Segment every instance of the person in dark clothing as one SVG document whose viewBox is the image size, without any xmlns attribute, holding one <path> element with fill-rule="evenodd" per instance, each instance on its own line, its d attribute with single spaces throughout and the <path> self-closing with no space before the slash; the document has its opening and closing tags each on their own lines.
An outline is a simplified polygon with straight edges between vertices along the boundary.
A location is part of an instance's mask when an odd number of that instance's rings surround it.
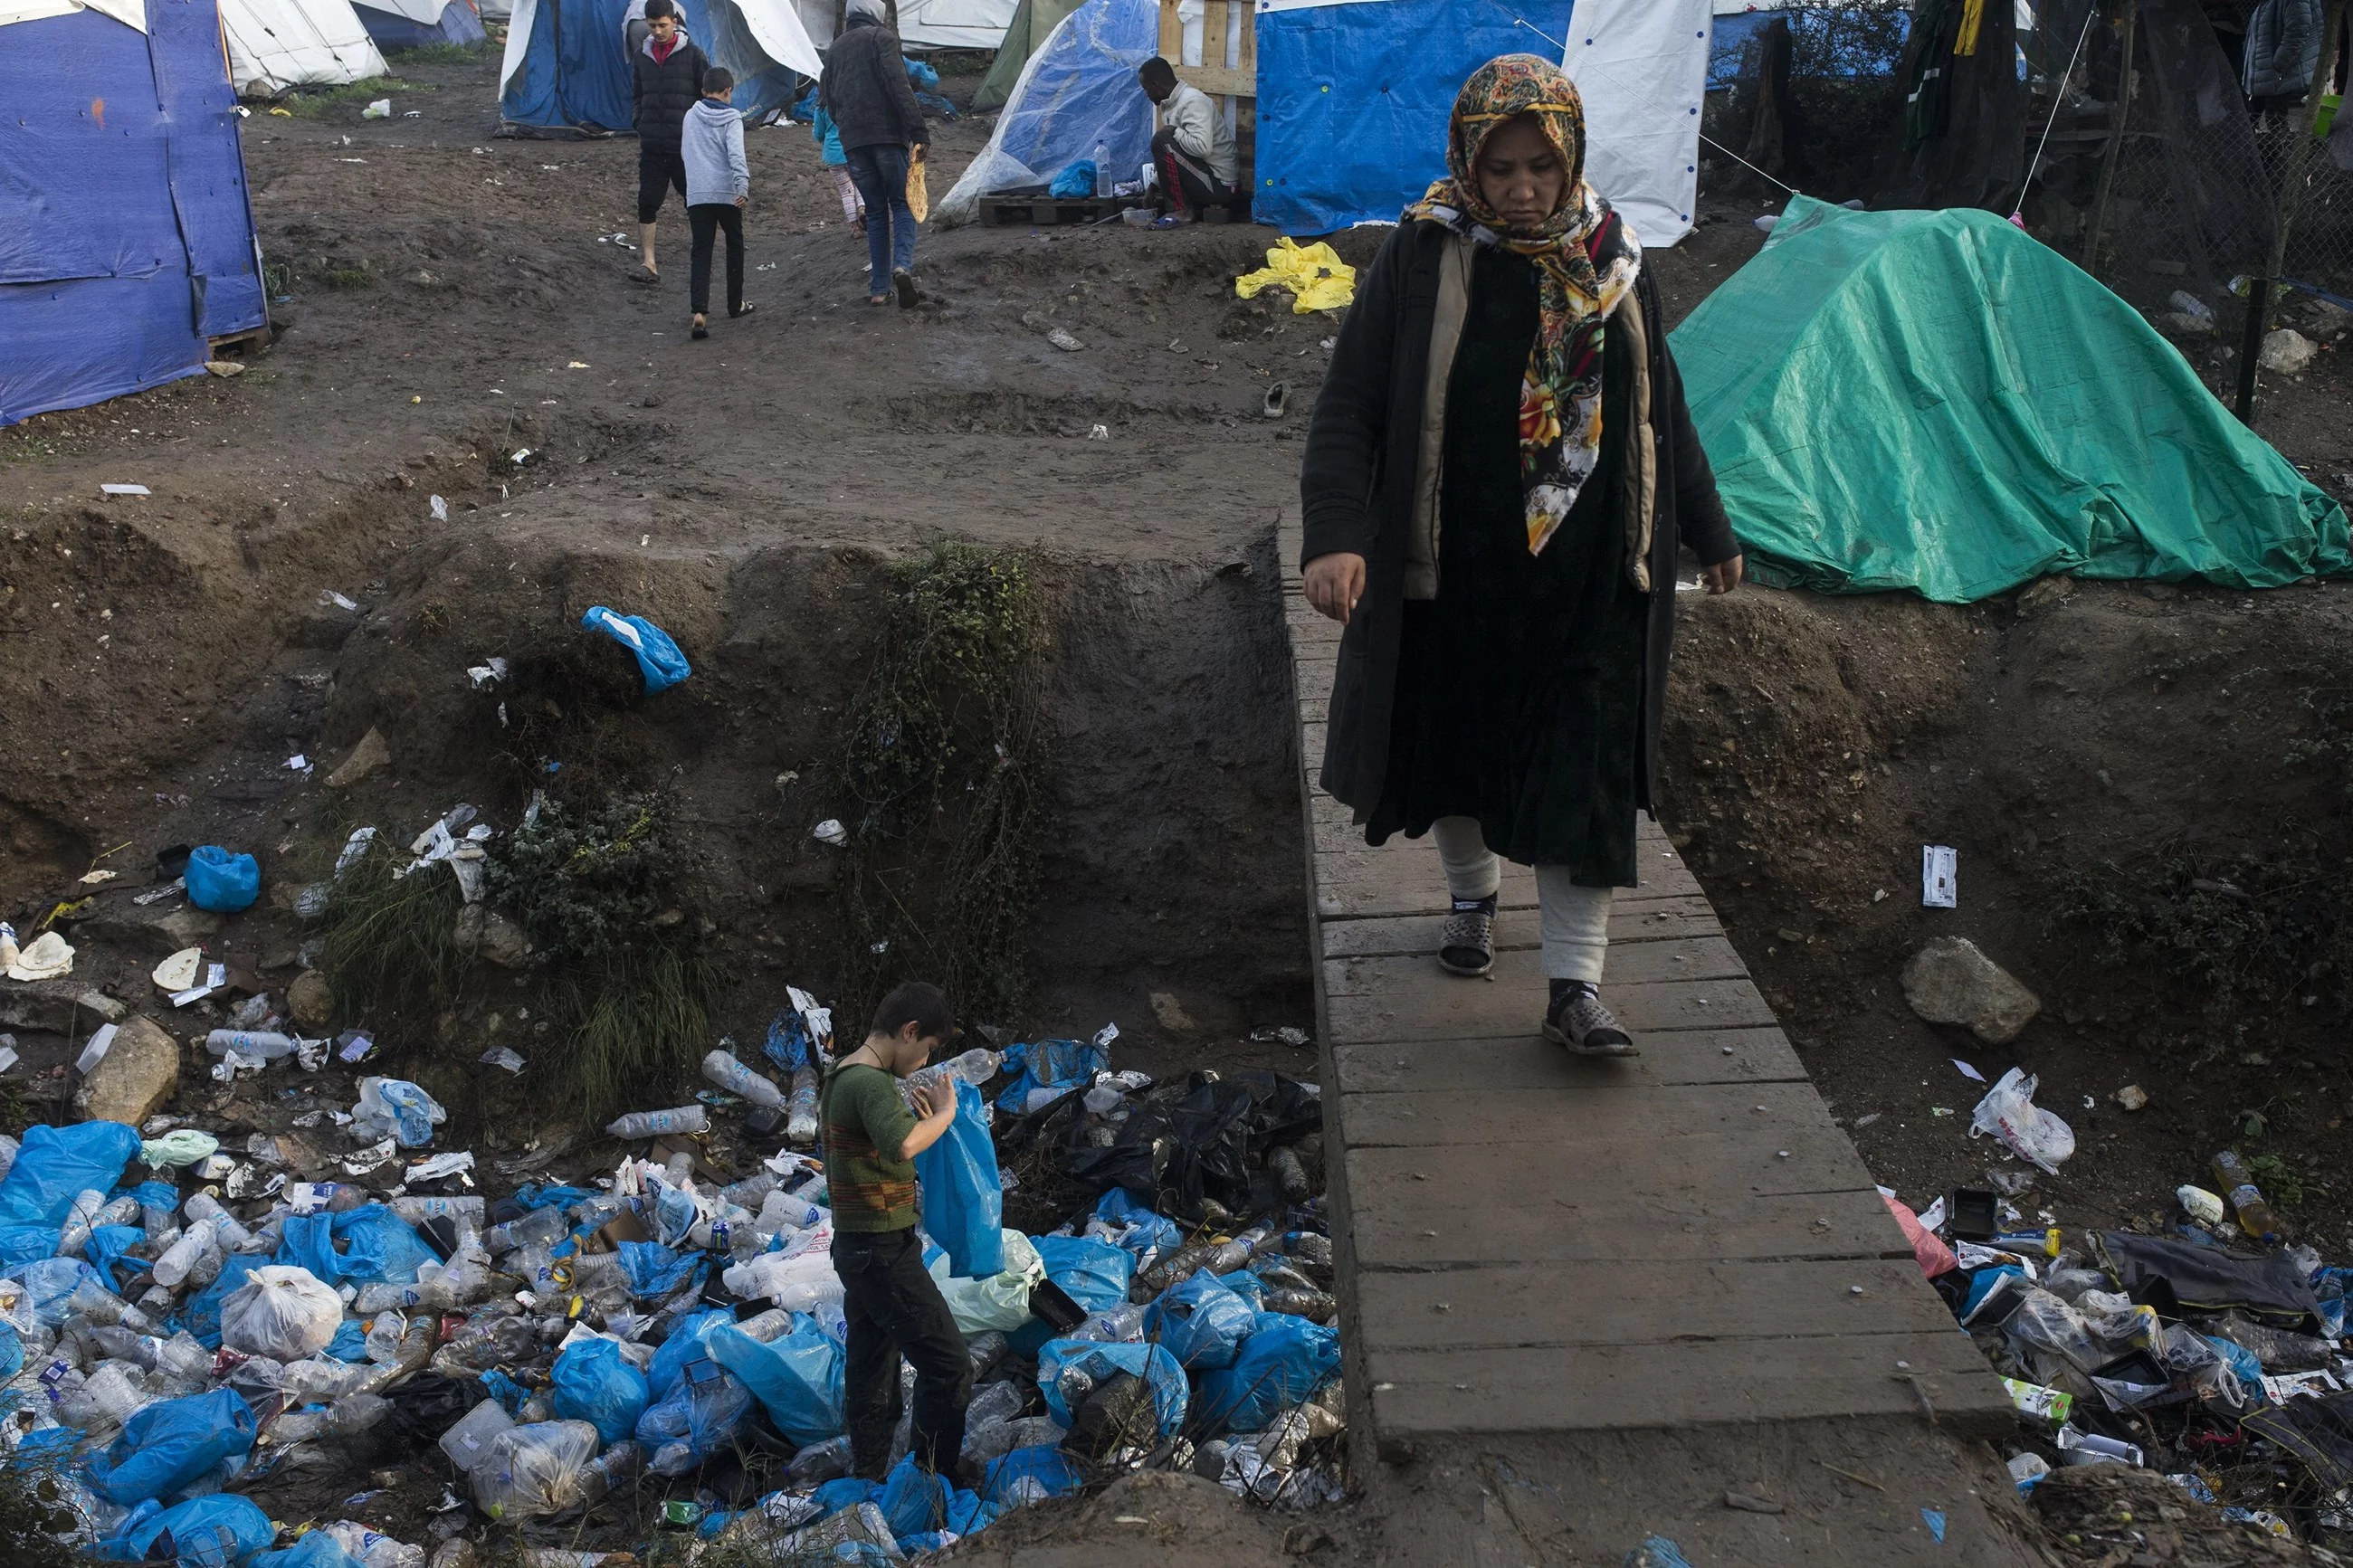
<svg viewBox="0 0 2353 1568">
<path fill-rule="evenodd" d="M 673 0 L 648 0 L 646 14 L 648 35 L 633 62 L 634 121 L 639 140 L 638 215 L 641 228 L 642 267 L 637 280 L 649 283 L 659 281 L 656 245 L 657 218 L 669 188 L 674 185 L 683 199 L 688 195 L 688 178 L 681 147 L 683 120 L 702 97 L 702 81 L 710 66 L 703 53 L 686 35 Z"/>
<path fill-rule="evenodd" d="M 912 1450 L 918 1463 L 939 1474 L 955 1474 L 962 1452 L 972 1369 L 965 1338 L 923 1259 L 923 1243 L 916 1237 L 917 1198 L 913 1158 L 945 1133 L 956 1114 L 954 1087 L 913 1089 L 915 1114 L 902 1100 L 899 1081 L 917 1071 L 955 1033 L 950 1004 L 936 986 L 908 982 L 882 999 L 864 1043 L 828 1070 L 821 1093 L 821 1136 L 835 1231 L 830 1256 L 843 1285 L 847 1339 L 843 1394 L 853 1476 L 883 1479 L 902 1405 L 900 1365 L 902 1353 L 916 1370 Z"/>
<path fill-rule="evenodd" d="M 1330 700 L 1322 788 L 1352 808 L 1368 840 L 1435 835 L 1453 910 L 1439 940 L 1440 965 L 1461 975 L 1489 973 L 1501 856 L 1535 867 L 1549 994 L 1544 1036 L 1580 1055 L 1634 1055 L 1634 1043 L 1599 1000 L 1613 888 L 1635 885 L 1635 812 L 1654 807 L 1654 768 L 1672 642 L 1678 546 L 1693 548 L 1710 592 L 1730 592 L 1742 579 L 1743 561 L 1685 405 L 1656 290 L 1630 226 L 1584 180 L 1584 118 L 1577 89 L 1555 65 L 1533 56 L 1504 56 L 1473 73 L 1453 108 L 1446 177 L 1411 209 L 1359 283 L 1313 416 L 1302 476 L 1305 596 L 1345 626 Z"/>
<path fill-rule="evenodd" d="M 887 304 L 894 289 L 901 308 L 912 309 L 919 300 L 913 270 L 917 223 L 906 195 L 912 157 L 929 146 L 928 131 L 908 77 L 898 35 L 883 24 L 884 0 L 849 0 L 844 31 L 830 45 L 819 87 L 819 101 L 838 128 L 852 181 L 865 205 L 870 254 L 869 304 Z"/>
<path fill-rule="evenodd" d="M 716 237 L 723 230 L 727 243 L 727 307 L 731 320 L 749 315 L 756 309 L 744 300 L 744 260 L 743 217 L 751 184 L 741 115 L 728 104 L 734 84 L 732 71 L 713 66 L 703 77 L 703 97 L 686 117 L 681 132 L 681 153 L 688 174 L 688 212 L 691 238 L 690 279 L 691 337 L 707 340 L 710 284 Z"/>
</svg>

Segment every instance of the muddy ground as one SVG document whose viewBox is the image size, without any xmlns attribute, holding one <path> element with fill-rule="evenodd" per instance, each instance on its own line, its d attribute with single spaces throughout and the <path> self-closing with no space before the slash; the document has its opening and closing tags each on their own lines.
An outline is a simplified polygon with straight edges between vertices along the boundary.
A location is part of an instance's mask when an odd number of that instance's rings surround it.
<svg viewBox="0 0 2353 1568">
<path fill-rule="evenodd" d="M 659 286 L 630 282 L 634 142 L 501 140 L 491 58 L 407 68 L 393 121 L 361 121 L 357 105 L 245 121 L 247 161 L 265 256 L 290 269 L 278 341 L 234 380 L 201 379 L 0 431 L 0 909 L 25 930 L 105 868 L 83 980 L 143 1003 L 146 966 L 177 942 L 129 904 L 165 845 L 217 842 L 256 853 L 271 897 L 219 938 L 227 955 L 283 985 L 303 934 L 283 899 L 324 871 L 352 825 L 417 826 L 462 799 L 507 822 L 551 761 L 633 783 L 659 772 L 682 803 L 696 919 L 738 981 L 723 1023 L 755 1033 L 791 984 L 828 984 L 832 868 L 808 830 L 836 809 L 813 784 L 864 669 L 890 562 L 944 536 L 1039 548 L 1054 591 L 1052 810 L 1029 1027 L 1123 1026 L 1122 1066 L 1311 1065 L 1312 1053 L 1247 1036 L 1313 1019 L 1299 903 L 1303 853 L 1271 535 L 1335 323 L 1230 290 L 1274 236 L 1250 228 L 927 232 L 915 312 L 863 304 L 863 258 L 805 127 L 752 132 L 751 317 L 688 341 L 683 219 L 668 213 Z M 2043 603 L 1950 607 L 1755 590 L 1684 606 L 1664 814 L 1823 1089 L 1882 1181 L 1919 1202 L 1985 1168 L 1990 1146 L 1963 1135 L 1978 1090 L 1949 1061 L 2035 1071 L 2083 1151 L 2026 1205 L 2072 1226 L 2154 1219 L 2224 1142 L 2263 1157 L 2299 1233 L 2344 1256 L 2348 973 L 2334 957 L 2352 858 L 2339 724 L 2353 599 L 2340 584 L 2262 593 L 2087 584 Z M 597 714 L 571 758 L 516 748 L 464 671 L 488 658 L 558 660 L 592 603 L 645 615 L 677 634 L 699 673 L 668 695 Z M 491 984 L 410 1049 L 464 1139 L 516 1159 L 568 1143 L 576 1130 L 474 1058 L 486 1044 L 533 1040 Z M 1971 936 L 2043 997 L 2043 1015 L 2007 1048 L 1921 1024 L 1903 1004 L 1896 972 L 1923 939 Z M 2340 350 L 2270 395 L 2264 432 L 2338 496 L 2353 493 L 2353 376 Z M 1702 229 L 1651 262 L 1680 316 L 1755 251 L 1757 202 L 1708 197 Z M 18 1022 L 27 1115 L 56 1110 L 69 1047 L 54 1017 Z M 1921 844 L 1958 849 L 1960 909 L 1918 907 Z M 322 780 L 373 728 L 393 763 L 348 791 Z M 970 121 L 937 132 L 935 193 L 986 139 Z M 1272 383 L 1289 384 L 1287 418 L 1260 413 Z M 2108 1098 L 2129 1082 L 2152 1097 L 2136 1114 Z M 146 483 L 151 498 L 102 499 L 113 481 Z"/>
</svg>

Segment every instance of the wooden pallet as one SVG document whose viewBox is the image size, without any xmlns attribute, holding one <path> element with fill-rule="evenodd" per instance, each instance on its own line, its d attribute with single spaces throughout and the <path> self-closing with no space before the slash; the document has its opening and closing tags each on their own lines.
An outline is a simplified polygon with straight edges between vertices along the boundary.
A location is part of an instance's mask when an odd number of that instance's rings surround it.
<svg viewBox="0 0 2353 1568">
<path fill-rule="evenodd" d="M 980 221 L 985 226 L 1082 226 L 1115 217 L 1122 210 L 1141 204 L 1134 197 L 1086 197 L 1073 198 L 992 196 L 981 198 Z"/>
</svg>

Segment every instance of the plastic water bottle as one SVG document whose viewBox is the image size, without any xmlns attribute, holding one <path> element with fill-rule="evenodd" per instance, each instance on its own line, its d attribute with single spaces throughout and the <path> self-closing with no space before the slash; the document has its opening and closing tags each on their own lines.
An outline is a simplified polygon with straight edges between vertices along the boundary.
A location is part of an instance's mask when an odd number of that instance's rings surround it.
<svg viewBox="0 0 2353 1568">
<path fill-rule="evenodd" d="M 156 1260 L 152 1270 L 155 1281 L 168 1289 L 175 1289 L 187 1279 L 198 1258 L 214 1244 L 216 1229 L 213 1221 L 198 1220 L 190 1225 L 181 1237 Z"/>
<path fill-rule="evenodd" d="M 782 1192 L 771 1192 L 764 1201 L 757 1216 L 752 1223 L 752 1229 L 764 1237 L 774 1237 L 786 1229 L 806 1230 L 815 1226 L 826 1217 L 827 1211 L 804 1199 Z"/>
<path fill-rule="evenodd" d="M 104 1193 L 94 1189 L 85 1189 L 76 1194 L 69 1206 L 69 1216 L 61 1231 L 56 1253 L 59 1256 L 74 1256 L 82 1252 L 108 1204 Z"/>
<path fill-rule="evenodd" d="M 902 1097 L 907 1097 L 913 1089 L 956 1081 L 967 1082 L 980 1088 L 996 1076 L 1001 1064 L 1001 1053 L 984 1047 L 974 1047 L 950 1060 L 923 1068 L 902 1081 Z"/>
<path fill-rule="evenodd" d="M 1108 197 L 1113 194 L 1114 178 L 1109 163 L 1109 153 L 1106 142 L 1098 141 L 1093 151 L 1093 161 L 1095 171 L 1095 195 L 1099 197 Z"/>
<path fill-rule="evenodd" d="M 228 1250 L 237 1250 L 253 1241 L 252 1233 L 231 1215 L 209 1193 L 200 1192 L 187 1199 L 184 1206 L 191 1220 L 213 1222 L 220 1244 Z"/>
<path fill-rule="evenodd" d="M 562 1209 L 550 1206 L 535 1210 L 519 1219 L 491 1227 L 484 1238 L 487 1249 L 494 1256 L 533 1244 L 551 1245 L 567 1233 L 569 1226 Z"/>
<path fill-rule="evenodd" d="M 787 1141 L 796 1143 L 813 1143 L 818 1135 L 819 1079 L 814 1068 L 804 1067 L 796 1070 L 788 1103 L 786 1131 Z"/>
<path fill-rule="evenodd" d="M 232 1051 L 246 1057 L 277 1060 L 294 1053 L 298 1045 L 293 1037 L 276 1032 L 254 1032 L 227 1029 L 214 1029 L 207 1036 L 206 1047 L 213 1055 L 225 1057 Z"/>
<path fill-rule="evenodd" d="M 82 1317 L 92 1324 L 119 1325 L 142 1333 L 153 1333 L 157 1326 L 153 1319 L 93 1279 L 84 1281 L 74 1289 L 67 1302 L 69 1312 Z"/>
<path fill-rule="evenodd" d="M 2236 1214 L 2240 1227 L 2250 1236 L 2267 1242 L 2278 1238 L 2278 1222 L 2236 1151 L 2225 1150 L 2214 1156 L 2211 1168 Z"/>
<path fill-rule="evenodd" d="M 1262 1225 L 1250 1228 L 1214 1248 L 1202 1266 L 1214 1275 L 1225 1275 L 1245 1266 L 1255 1252 L 1268 1241 L 1272 1227 Z"/>
<path fill-rule="evenodd" d="M 713 1049 L 703 1058 L 702 1068 L 705 1078 L 713 1084 L 763 1109 L 774 1109 L 785 1104 L 785 1095 L 773 1081 L 753 1070 L 725 1050 Z"/>
<path fill-rule="evenodd" d="M 620 1117 L 605 1129 L 608 1135 L 627 1141 L 632 1141 L 679 1132 L 689 1133 L 705 1131 L 708 1126 L 707 1110 L 701 1103 L 664 1110 L 630 1112 Z"/>
</svg>

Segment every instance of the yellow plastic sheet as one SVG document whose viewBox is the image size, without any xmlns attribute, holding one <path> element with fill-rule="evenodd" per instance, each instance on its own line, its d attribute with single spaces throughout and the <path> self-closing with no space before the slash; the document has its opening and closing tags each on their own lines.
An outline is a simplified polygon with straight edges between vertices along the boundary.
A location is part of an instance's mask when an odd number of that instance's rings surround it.
<svg viewBox="0 0 2353 1568">
<path fill-rule="evenodd" d="M 1286 236 L 1276 247 L 1267 251 L 1267 267 L 1237 279 L 1237 295 L 1250 300 L 1269 286 L 1287 289 L 1294 294 L 1293 313 L 1303 314 L 1344 308 L 1353 301 L 1356 269 L 1342 260 L 1329 244 L 1322 241 L 1302 247 Z"/>
</svg>

